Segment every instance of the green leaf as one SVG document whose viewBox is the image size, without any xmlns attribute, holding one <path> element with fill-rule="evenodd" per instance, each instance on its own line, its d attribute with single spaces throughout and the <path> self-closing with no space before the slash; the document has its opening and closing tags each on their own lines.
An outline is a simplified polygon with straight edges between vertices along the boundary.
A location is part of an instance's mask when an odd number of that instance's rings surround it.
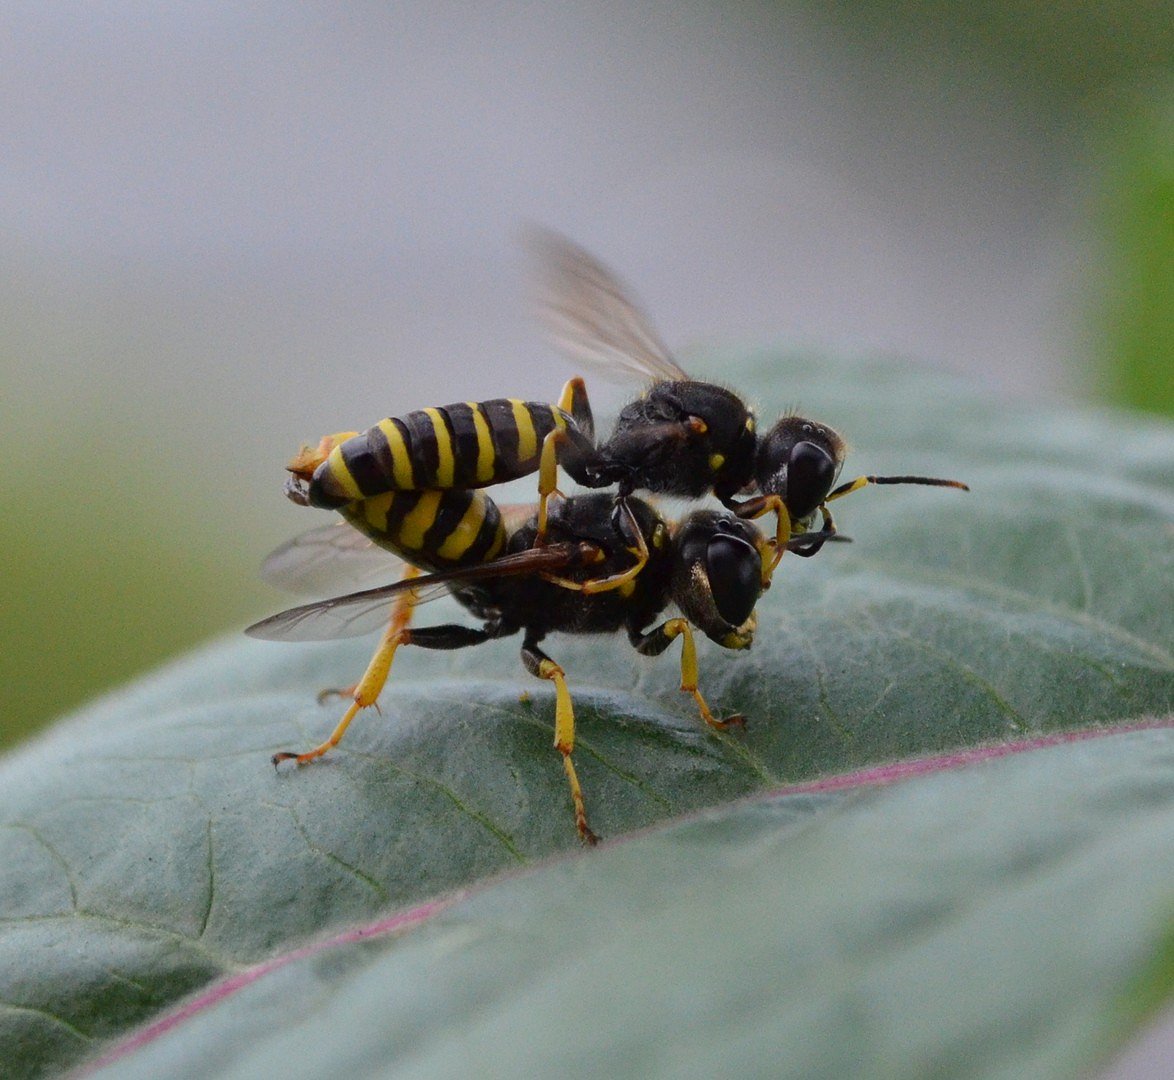
<svg viewBox="0 0 1174 1080">
<path fill-rule="evenodd" d="M 1174 311 L 1174 81 L 1144 83 L 1118 103 L 1110 131 L 1101 133 L 1102 190 L 1094 223 L 1099 235 L 1097 273 L 1087 282 L 1092 322 L 1107 391 L 1116 402 L 1156 413 L 1174 416 Z"/>
<path fill-rule="evenodd" d="M 1124 1008 L 1157 943 L 1174 929 L 1174 730 L 1167 728 L 1089 740 L 853 797 L 791 795 L 743 803 L 602 851 L 596 858 L 559 861 L 390 927 L 373 927 L 374 941 L 351 932 L 282 964 L 232 979 L 196 1001 L 174 1029 L 148 1032 L 118 1049 L 102 1077 L 393 1075 L 410 1077 L 663 1075 L 808 1077 L 993 1076 L 1069 1077 L 1104 1057 L 1138 1016 Z"/>
<path fill-rule="evenodd" d="M 1170 427 L 1112 416 L 1000 405 L 956 382 L 900 364 L 769 355 L 741 364 L 740 386 L 761 389 L 764 418 L 793 403 L 837 425 L 854 443 L 848 467 L 872 473 L 928 473 L 968 480 L 973 493 L 913 488 L 868 489 L 837 504 L 837 522 L 855 541 L 806 560 L 788 557 L 760 606 L 758 643 L 748 655 L 701 648 L 702 687 L 716 709 L 749 716 L 747 732 L 713 735 L 701 730 L 690 698 L 677 692 L 677 650 L 655 661 L 639 658 L 619 639 L 552 638 L 548 648 L 569 672 L 579 725 L 576 758 L 594 828 L 612 838 L 684 813 L 770 788 L 932 753 L 1168 714 L 1174 697 L 1172 559 L 1174 436 Z M 357 679 L 372 645 L 364 641 L 323 646 L 256 643 L 242 637 L 223 642 L 92 706 L 0 764 L 0 1045 L 14 1075 L 33 1075 L 93 1054 L 188 991 L 338 930 L 470 885 L 560 851 L 578 853 L 562 769 L 551 746 L 551 692 L 521 669 L 513 641 L 448 655 L 402 650 L 379 715 L 362 716 L 330 759 L 292 774 L 277 775 L 267 761 L 273 750 L 306 747 L 328 734 L 340 708 L 314 704 L 315 691 Z M 953 812 L 944 794 L 921 804 L 926 826 Z M 460 612 L 443 600 L 424 610 L 442 622 Z M 583 854 L 572 873 L 593 874 L 596 860 Z M 704 993 L 702 968 L 683 995 Z"/>
</svg>

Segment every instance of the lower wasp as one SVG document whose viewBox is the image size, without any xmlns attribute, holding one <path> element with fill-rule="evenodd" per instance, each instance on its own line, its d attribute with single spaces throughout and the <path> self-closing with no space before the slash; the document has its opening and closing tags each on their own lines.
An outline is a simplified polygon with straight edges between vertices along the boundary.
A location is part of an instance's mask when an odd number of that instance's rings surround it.
<svg viewBox="0 0 1174 1080">
<path fill-rule="evenodd" d="M 586 844 L 596 843 L 573 760 L 575 737 L 574 711 L 565 671 L 540 645 L 549 633 L 602 634 L 623 630 L 639 653 L 655 657 L 681 636 L 681 690 L 692 695 L 704 723 L 716 729 L 741 721 L 742 717 L 715 718 L 700 690 L 693 626 L 726 649 L 749 648 L 756 628 L 755 607 L 763 589 L 763 565 L 773 557 L 773 545 L 752 525 L 725 511 L 699 510 L 673 523 L 648 504 L 635 496 L 617 504 L 610 494 L 597 493 L 553 501 L 545 544 L 535 546 L 539 518 L 535 508 L 500 508 L 481 491 L 427 492 L 434 528 L 424 531 L 422 549 L 408 551 L 403 541 L 403 517 L 383 516 L 370 504 L 400 498 L 394 493 L 342 508 L 357 530 L 340 524 L 318 529 L 279 548 L 268 559 L 262 573 L 275 583 L 298 586 L 314 580 L 322 569 L 340 560 L 370 560 L 373 543 L 412 559 L 401 581 L 292 608 L 247 628 L 250 636 L 273 640 L 318 640 L 357 635 L 385 627 L 363 677 L 347 692 L 353 700 L 327 740 L 309 750 L 274 754 L 273 762 L 312 763 L 337 745 L 357 713 L 375 703 L 386 683 L 395 654 L 403 646 L 448 650 L 473 646 L 522 632 L 521 660 L 527 671 L 555 687 L 554 741 L 568 781 L 577 834 Z M 410 626 L 414 608 L 438 592 L 449 592 L 481 625 Z M 474 540 L 455 558 L 440 553 L 453 534 L 438 523 L 465 520 L 473 506 L 480 523 Z M 617 588 L 591 593 L 573 588 L 586 580 L 624 579 Z M 827 535 L 793 536 L 795 546 L 827 540 Z M 671 602 L 682 615 L 657 621 Z M 486 543 L 482 531 L 496 538 Z"/>
</svg>

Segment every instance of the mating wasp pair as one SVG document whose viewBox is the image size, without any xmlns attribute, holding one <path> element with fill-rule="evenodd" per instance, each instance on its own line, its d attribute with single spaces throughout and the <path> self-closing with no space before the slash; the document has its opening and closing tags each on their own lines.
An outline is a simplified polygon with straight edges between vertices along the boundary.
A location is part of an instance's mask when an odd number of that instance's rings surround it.
<svg viewBox="0 0 1174 1080">
<path fill-rule="evenodd" d="M 839 535 L 827 504 L 872 483 L 966 487 L 957 481 L 917 476 L 863 476 L 835 487 L 844 458 L 844 443 L 833 428 L 798 416 L 786 416 L 759 438 L 752 410 L 732 391 L 687 377 L 614 277 L 587 253 L 559 236 L 543 233 L 533 243 L 545 271 L 541 308 L 562 351 L 576 360 L 652 379 L 644 395 L 623 408 L 611 438 L 599 444 L 583 380 L 570 380 L 557 405 L 506 399 L 425 409 L 384 420 L 366 431 L 331 435 L 290 462 L 287 495 L 300 504 L 337 509 L 354 529 L 329 527 L 279 548 L 266 565 L 269 578 L 299 582 L 329 559 L 354 558 L 372 545 L 396 553 L 408 566 L 401 582 L 291 609 L 247 629 L 252 636 L 285 640 L 312 640 L 360 633 L 388 624 L 363 678 L 347 692 L 354 700 L 328 740 L 308 752 L 275 754 L 274 761 L 311 762 L 336 745 L 356 713 L 378 699 L 397 649 L 406 643 L 434 649 L 462 648 L 523 631 L 522 660 L 528 671 L 555 684 L 555 746 L 562 755 L 581 839 L 594 843 L 572 757 L 575 721 L 564 671 L 538 645 L 549 632 L 609 633 L 623 628 L 639 653 L 656 656 L 682 636 L 681 689 L 692 694 L 706 723 L 720 728 L 741 717 L 716 721 L 697 687 L 697 664 L 691 624 L 725 648 L 744 649 L 753 642 L 755 605 L 785 551 L 810 556 Z M 454 624 L 412 629 L 412 610 L 435 589 L 449 592 L 483 624 L 479 629 Z M 695 498 L 712 491 L 727 509 L 694 511 L 674 525 L 633 493 L 638 490 Z M 540 500 L 536 508 L 501 507 L 480 489 L 538 471 Z M 560 498 L 557 466 L 590 489 L 616 485 L 616 493 Z M 748 520 L 774 512 L 774 537 L 765 538 Z M 671 602 L 684 614 L 648 629 Z"/>
</svg>

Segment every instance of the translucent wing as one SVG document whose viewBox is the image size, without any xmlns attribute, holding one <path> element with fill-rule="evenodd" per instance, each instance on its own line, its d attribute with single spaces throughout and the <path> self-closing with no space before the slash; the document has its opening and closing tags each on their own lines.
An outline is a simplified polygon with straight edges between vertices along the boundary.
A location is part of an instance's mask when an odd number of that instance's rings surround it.
<svg viewBox="0 0 1174 1080">
<path fill-rule="evenodd" d="M 244 632 L 255 638 L 284 641 L 314 641 L 359 636 L 379 628 L 388 621 L 391 600 L 407 591 L 417 592 L 417 603 L 424 603 L 456 586 L 503 578 L 562 572 L 582 562 L 581 544 L 560 543 L 530 549 L 487 563 L 422 576 L 289 609 L 248 627 Z"/>
<path fill-rule="evenodd" d="M 434 584 L 430 587 L 419 587 L 420 577 L 288 609 L 248 627 L 244 633 L 255 638 L 278 641 L 322 641 L 361 636 L 383 628 L 388 622 L 393 598 L 412 588 L 419 589 L 416 604 L 424 603 L 446 593 L 448 588 L 442 584 Z"/>
<path fill-rule="evenodd" d="M 620 281 L 594 257 L 568 239 L 550 230 L 530 229 L 525 240 L 538 268 L 537 308 L 554 345 L 575 364 L 588 365 L 601 375 L 614 379 L 634 376 L 646 380 L 689 380 L 689 376 L 678 365 Z"/>
<path fill-rule="evenodd" d="M 395 576 L 402 572 L 403 562 L 396 556 L 375 544 L 367 537 L 345 521 L 338 521 L 306 532 L 280 545 L 262 563 L 259 576 L 268 583 L 289 592 L 320 596 L 333 592 L 352 591 Z"/>
</svg>

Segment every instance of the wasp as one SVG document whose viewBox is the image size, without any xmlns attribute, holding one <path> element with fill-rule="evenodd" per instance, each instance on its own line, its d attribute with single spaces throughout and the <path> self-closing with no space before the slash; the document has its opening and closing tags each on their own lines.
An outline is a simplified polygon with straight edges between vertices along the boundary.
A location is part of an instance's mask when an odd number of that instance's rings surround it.
<svg viewBox="0 0 1174 1080">
<path fill-rule="evenodd" d="M 649 384 L 642 395 L 622 408 L 611 437 L 590 453 L 583 450 L 583 441 L 563 430 L 548 433 L 540 460 L 540 496 L 555 492 L 558 464 L 577 482 L 591 488 L 615 484 L 621 499 L 636 490 L 693 498 L 711 492 L 738 517 L 753 519 L 774 512 L 777 520 L 775 564 L 786 550 L 810 557 L 837 531 L 827 504 L 870 485 L 912 484 L 970 489 L 960 481 L 922 476 L 861 476 L 837 486 L 846 453 L 845 441 L 831 426 L 797 415 L 783 415 L 765 435 L 758 434 L 754 409 L 732 390 L 691 378 L 675 360 L 625 285 L 604 265 L 572 241 L 548 230 L 534 230 L 528 239 L 539 267 L 538 309 L 557 348 L 573 362 L 595 368 L 606 376 L 624 372 Z M 807 546 L 790 544 L 791 535 L 813 529 L 817 513 L 823 517 L 817 539 Z M 590 413 L 585 387 L 578 387 L 575 404 L 579 412 Z"/>
<path fill-rule="evenodd" d="M 831 426 L 796 415 L 783 416 L 765 435 L 758 435 L 754 411 L 740 396 L 723 387 L 691 378 L 674 359 L 623 284 L 589 253 L 558 234 L 537 230 L 529 237 L 541 278 L 537 305 L 557 347 L 571 360 L 608 373 L 639 376 L 649 384 L 642 395 L 622 408 L 610 438 L 596 442 L 591 408 L 582 378 L 567 382 L 557 406 L 507 399 L 427 409 L 385 420 L 363 433 L 346 432 L 325 438 L 316 450 L 305 450 L 288 467 L 294 475 L 286 492 L 298 502 L 335 507 L 390 491 L 485 486 L 539 472 L 538 545 L 546 541 L 548 500 L 557 493 L 558 466 L 588 489 L 615 485 L 620 501 L 638 490 L 693 499 L 712 492 L 727 509 L 746 520 L 776 514 L 775 553 L 767 577 L 786 550 L 813 556 L 836 530 L 828 504 L 869 485 L 911 484 L 969 489 L 959 481 L 923 476 L 861 476 L 836 486 L 845 458 L 845 442 Z M 791 535 L 812 530 L 818 513 L 822 518 L 819 539 L 804 547 L 790 544 Z M 615 589 L 627 579 L 614 574 L 606 587 Z M 579 586 L 590 590 L 603 587 L 591 580 Z"/>
<path fill-rule="evenodd" d="M 549 514 L 545 542 L 537 546 L 538 514 L 533 508 L 498 508 L 485 493 L 458 491 L 429 492 L 438 500 L 437 520 L 467 514 L 472 504 L 485 521 L 495 521 L 506 539 L 499 555 L 490 547 L 479 556 L 471 546 L 456 560 L 441 555 L 434 544 L 426 551 L 416 551 L 404 577 L 394 583 L 292 608 L 249 627 L 245 633 L 269 640 L 319 640 L 360 634 L 387 625 L 363 676 L 348 692 L 352 701 L 328 739 L 306 752 L 278 752 L 272 762 L 310 763 L 337 745 L 357 713 L 378 700 L 398 649 L 407 645 L 444 650 L 465 648 L 522 632 L 521 659 L 526 671 L 555 687 L 554 741 L 568 781 L 578 836 L 587 844 L 596 843 L 572 758 L 575 738 L 573 705 L 564 669 L 540 647 L 549 633 L 602 634 L 625 630 L 630 644 L 642 655 L 657 656 L 681 636 L 681 690 L 693 696 L 703 722 L 717 730 L 742 721 L 740 716 L 716 719 L 699 689 L 694 627 L 726 649 L 741 650 L 752 645 L 756 624 L 755 607 L 763 589 L 763 562 L 773 556 L 773 545 L 753 525 L 723 510 L 696 510 L 678 522 L 669 522 L 650 504 L 634 496 L 617 505 L 609 493 L 596 493 L 556 500 Z M 262 571 L 269 580 L 287 586 L 316 582 L 331 564 L 369 556 L 372 544 L 401 554 L 408 551 L 394 521 L 377 521 L 353 503 L 348 516 L 359 532 L 341 523 L 313 531 L 273 552 Z M 481 625 L 409 626 L 414 608 L 438 591 L 450 593 Z M 574 589 L 573 585 L 602 578 L 624 578 L 621 586 L 592 593 Z M 796 546 L 826 540 L 824 536 L 796 536 Z M 682 614 L 657 622 L 671 602 Z M 640 564 L 636 575 L 627 573 L 634 559 Z M 420 567 L 436 569 L 421 577 Z"/>
</svg>

